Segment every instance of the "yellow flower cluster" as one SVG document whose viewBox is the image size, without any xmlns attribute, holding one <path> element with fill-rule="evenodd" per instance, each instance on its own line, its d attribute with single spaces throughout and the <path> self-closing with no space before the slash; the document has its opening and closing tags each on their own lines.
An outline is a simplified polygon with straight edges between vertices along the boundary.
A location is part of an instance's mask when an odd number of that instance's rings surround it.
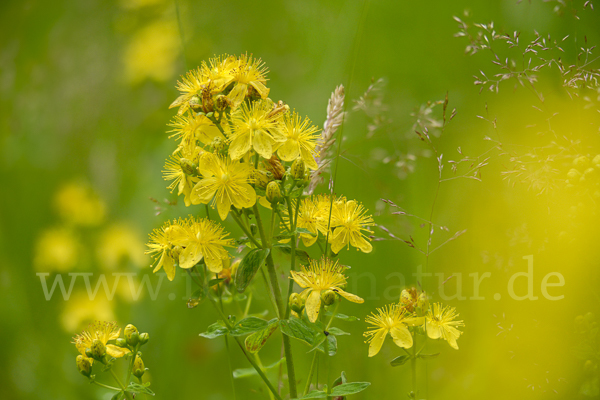
<svg viewBox="0 0 600 400">
<path fill-rule="evenodd" d="M 218 273 L 229 264 L 229 254 L 225 248 L 233 246 L 233 240 L 226 237 L 230 234 L 224 232 L 223 227 L 216 223 L 207 219 L 197 219 L 191 216 L 186 219 L 168 221 L 160 228 L 153 231 L 150 235 L 150 241 L 146 254 L 150 254 L 155 260 L 154 272 L 164 269 L 169 280 L 174 280 L 177 265 L 184 269 L 191 269 L 199 262 L 203 260 L 210 271 Z"/>
<path fill-rule="evenodd" d="M 458 349 L 457 340 L 462 333 L 457 328 L 465 325 L 462 321 L 457 321 L 458 314 L 454 307 L 443 306 L 436 302 L 431 308 L 426 295 L 423 291 L 420 295 L 415 288 L 403 290 L 400 298 L 400 302 L 379 308 L 376 312 L 366 317 L 366 322 L 372 325 L 364 334 L 366 341 L 369 345 L 369 357 L 375 356 L 380 350 L 386 337 L 390 334 L 395 344 L 402 348 L 411 348 L 413 344 L 413 334 L 408 327 L 414 327 L 425 332 L 430 339 L 445 339 L 453 348 Z"/>
<path fill-rule="evenodd" d="M 252 207 L 257 201 L 256 187 L 253 171 L 259 168 L 259 158 L 266 162 L 293 162 L 300 158 L 309 169 L 316 169 L 317 145 L 320 139 L 319 130 L 307 117 L 303 119 L 282 102 L 275 102 L 268 98 L 267 71 L 262 60 L 243 54 L 239 57 L 227 55 L 213 58 L 183 76 L 177 85 L 180 95 L 170 106 L 179 108 L 178 113 L 169 124 L 171 137 L 178 140 L 178 146 L 164 167 L 163 177 L 172 183 L 168 187 L 183 196 L 186 206 L 193 204 L 209 204 L 217 207 L 220 217 L 224 220 L 233 206 L 239 209 Z"/>
<path fill-rule="evenodd" d="M 332 197 L 328 195 L 315 195 L 301 200 L 297 220 L 297 228 L 307 229 L 310 233 L 301 233 L 300 237 L 306 247 L 311 246 L 317 241 L 319 234 L 328 239 L 333 253 L 338 253 L 343 249 L 352 246 L 365 253 L 370 253 L 373 249 L 368 235 L 373 233 L 369 228 L 374 225 L 372 216 L 368 215 L 363 205 L 354 200 L 348 200 L 344 197 Z M 289 224 L 289 215 L 284 214 L 282 224 Z"/>
</svg>

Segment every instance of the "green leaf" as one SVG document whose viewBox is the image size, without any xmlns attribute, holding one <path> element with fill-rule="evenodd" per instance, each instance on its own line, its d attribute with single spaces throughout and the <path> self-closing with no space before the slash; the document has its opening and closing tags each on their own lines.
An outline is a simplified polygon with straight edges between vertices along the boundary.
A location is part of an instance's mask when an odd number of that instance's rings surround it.
<svg viewBox="0 0 600 400">
<path fill-rule="evenodd" d="M 312 326 L 302 319 L 292 317 L 289 319 L 280 321 L 281 331 L 288 336 L 301 341 L 311 347 L 311 351 L 317 349 L 324 353 L 324 343 L 325 341 L 323 332 L 315 330 Z M 336 354 L 337 350 L 337 341 L 334 335 L 329 335 L 327 336 L 329 347 L 328 355 L 332 356 Z"/>
<path fill-rule="evenodd" d="M 281 331 L 285 334 L 290 337 L 301 341 L 311 346 L 315 344 L 315 332 L 303 319 L 292 317 L 287 320 L 280 321 Z"/>
<path fill-rule="evenodd" d="M 305 228 L 301 228 L 299 227 L 297 228 L 296 229 L 296 233 L 299 234 L 307 234 L 314 237 L 318 235 L 314 233 Z"/>
<path fill-rule="evenodd" d="M 331 311 L 327 311 L 326 310 L 325 315 L 331 317 L 333 314 L 335 318 L 336 318 L 350 322 L 359 321 L 361 320 L 358 317 L 345 315 L 345 314 L 336 313 L 335 316 Z"/>
<path fill-rule="evenodd" d="M 279 325 L 279 320 L 275 319 L 269 323 L 269 325 L 265 328 L 259 331 L 253 333 L 246 338 L 245 342 L 245 346 L 247 350 L 251 353 L 256 353 L 260 351 L 266 342 L 269 338 L 277 329 Z"/>
<path fill-rule="evenodd" d="M 201 336 L 209 339 L 213 339 L 227 334 L 228 333 L 228 329 L 219 321 L 218 321 L 209 326 L 206 332 L 198 334 Z"/>
<path fill-rule="evenodd" d="M 267 327 L 269 322 L 260 318 L 254 317 L 248 317 L 241 320 L 232 327 L 230 334 L 233 336 L 241 336 L 261 330 Z"/>
<path fill-rule="evenodd" d="M 425 359 L 434 358 L 440 355 L 442 353 L 437 353 L 433 354 L 420 354 L 419 353 L 418 358 Z"/>
<path fill-rule="evenodd" d="M 368 382 L 353 382 L 351 383 L 344 383 L 338 386 L 332 388 L 330 396 L 343 396 L 355 394 L 360 392 L 366 389 L 371 384 Z"/>
<path fill-rule="evenodd" d="M 312 391 L 306 395 L 300 398 L 294 400 L 313 399 L 321 398 L 325 398 L 327 397 L 327 393 L 325 391 L 321 391 L 315 390 L 316 391 Z"/>
<path fill-rule="evenodd" d="M 212 279 L 208 282 L 208 286 L 211 287 L 216 285 L 221 282 L 225 280 L 224 278 L 214 278 L 216 279 Z"/>
<path fill-rule="evenodd" d="M 271 249 L 253 249 L 242 259 L 236 273 L 235 282 L 237 291 L 241 293 L 245 290 L 252 280 L 261 266 L 265 261 Z"/>
<path fill-rule="evenodd" d="M 329 334 L 337 336 L 344 335 L 350 335 L 350 333 L 345 332 L 340 329 L 335 327 L 331 327 L 328 331 Z"/>
<path fill-rule="evenodd" d="M 309 261 L 310 256 L 307 252 L 301 249 L 296 248 L 295 250 L 295 254 L 300 263 L 307 264 Z M 286 244 L 277 244 L 272 247 L 278 248 L 277 249 L 288 255 L 291 255 L 292 250 L 290 245 Z"/>
<path fill-rule="evenodd" d="M 407 355 L 402 355 L 392 360 L 390 363 L 392 367 L 404 365 L 405 363 L 411 359 L 411 357 Z"/>
<path fill-rule="evenodd" d="M 150 382 L 144 383 L 146 384 L 141 384 L 133 382 L 130 382 L 128 388 L 127 386 L 127 391 L 130 392 L 137 393 L 141 393 L 153 396 L 155 395 L 155 393 L 147 387 L 150 385 Z"/>
<path fill-rule="evenodd" d="M 238 379 L 253 376 L 258 375 L 257 371 L 253 368 L 244 368 L 240 369 L 237 369 L 233 371 L 233 375 L 234 379 Z M 286 361 L 285 356 L 274 363 L 264 367 L 263 369 L 266 370 L 272 369 L 278 366 L 284 362 Z"/>
</svg>

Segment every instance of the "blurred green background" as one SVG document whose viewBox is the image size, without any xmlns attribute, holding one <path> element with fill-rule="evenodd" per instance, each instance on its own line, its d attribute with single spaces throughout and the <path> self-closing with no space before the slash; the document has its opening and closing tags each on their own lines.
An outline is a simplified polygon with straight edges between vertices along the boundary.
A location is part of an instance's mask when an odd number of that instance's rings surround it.
<svg viewBox="0 0 600 400">
<path fill-rule="evenodd" d="M 121 288 L 113 300 L 87 301 L 82 278 L 76 282 L 69 302 L 57 293 L 47 302 L 37 272 L 50 272 L 49 285 L 58 272 L 131 272 L 136 282 L 158 283 L 143 252 L 147 234 L 168 218 L 201 212 L 176 203 L 161 176 L 162 165 L 173 146 L 166 133 L 178 76 L 213 55 L 251 53 L 267 62 L 272 99 L 281 99 L 322 126 L 329 96 L 338 84 L 345 84 L 348 112 L 374 79 L 386 78 L 374 108 L 381 124 L 370 137 L 371 118 L 360 111 L 350 112 L 345 124 L 335 192 L 361 200 L 378 222 L 405 240 L 411 236 L 424 247 L 428 233 L 418 219 L 397 215 L 379 199 L 390 199 L 410 213 L 429 220 L 437 184 L 437 161 L 415 134 L 413 112 L 426 102 L 449 98 L 448 114 L 455 107 L 458 113 L 441 137 L 433 140 L 445 160 L 458 160 L 457 146 L 467 155 L 491 157 L 481 172 L 481 180 L 453 179 L 441 183 L 432 221 L 449 228 L 450 234 L 436 229 L 431 247 L 437 247 L 459 230 L 468 231 L 431 255 L 427 270 L 446 275 L 462 274 L 462 295 L 474 297 L 472 273 L 491 272 L 478 294 L 486 300 L 449 300 L 466 324 L 458 352 L 439 342 L 427 349 L 442 354 L 419 369 L 420 399 L 598 398 L 598 344 L 575 318 L 598 309 L 598 208 L 552 184 L 542 191 L 533 179 L 544 173 L 545 149 L 563 138 L 568 145 L 552 165 L 552 181 L 563 182 L 575 156 L 599 154 L 597 91 L 589 101 L 567 95 L 559 73 L 541 71 L 538 89 L 546 95 L 542 105 L 531 90 L 507 82 L 497 94 L 473 86 L 474 75 L 492 68 L 490 53 L 465 55 L 466 39 L 452 37 L 459 29 L 452 17 L 468 10 L 474 22 L 493 22 L 503 32 L 522 31 L 522 41 L 532 41 L 534 32 L 565 40 L 563 61 L 574 64 L 580 47 L 598 43 L 600 17 L 581 2 L 530 2 L 461 0 L 450 2 L 359 1 L 166 2 L 161 0 L 81 1 L 3 1 L 0 6 L 0 175 L 3 188 L 0 202 L 0 399 L 110 399 L 106 391 L 88 384 L 77 372 L 71 338 L 96 317 L 134 324 L 152 337 L 143 355 L 158 399 L 232 399 L 224 341 L 198 337 L 218 316 L 207 303 L 193 309 L 186 308 L 186 282 L 180 272 L 174 282 L 163 281 L 155 302 L 146 292 L 136 301 Z M 361 305 L 344 302 L 339 311 L 360 317 L 359 322 L 337 324 L 352 335 L 339 338 L 339 351 L 332 362 L 333 376 L 344 370 L 351 381 L 370 381 L 373 386 L 353 399 L 404 398 L 410 386 L 409 367 L 389 367 L 389 361 L 403 352 L 388 343 L 377 357 L 369 358 L 362 336 L 365 315 L 400 296 L 399 272 L 410 286 L 416 283 L 411 274 L 426 261 L 424 255 L 377 229 L 374 235 L 387 239 L 374 242 L 374 253 L 343 252 L 342 260 L 353 267 L 349 287 L 367 301 Z M 534 255 L 534 292 L 538 301 L 510 299 L 505 288 L 512 273 L 527 270 L 527 255 Z M 257 378 L 236 379 L 237 398 L 268 398 Z M 551 301 L 541 297 L 541 280 L 548 272 L 561 272 L 566 285 L 548 290 L 552 296 L 565 295 L 563 300 Z M 440 300 L 440 290 L 453 295 L 461 279 L 457 275 L 441 287 L 436 277 L 426 283 L 434 300 Z M 293 343 L 299 379 L 305 379 L 310 358 L 302 344 Z M 279 340 L 272 340 L 261 353 L 266 365 L 280 358 Z M 234 369 L 250 366 L 237 349 L 231 350 Z M 512 180 L 510 172 L 523 156 L 526 174 Z M 254 313 L 269 308 L 264 298 L 252 305 Z M 517 293 L 526 291 L 524 280 L 518 278 Z M 431 116 L 442 118 L 440 105 Z M 443 176 L 454 176 L 446 164 Z M 228 220 L 225 227 L 239 233 Z M 588 313 L 585 325 L 596 318 Z"/>
</svg>

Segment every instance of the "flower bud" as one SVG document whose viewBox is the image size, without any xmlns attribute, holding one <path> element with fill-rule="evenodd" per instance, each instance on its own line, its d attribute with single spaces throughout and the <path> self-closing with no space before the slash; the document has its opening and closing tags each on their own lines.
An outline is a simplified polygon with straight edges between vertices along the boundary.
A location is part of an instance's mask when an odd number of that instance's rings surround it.
<svg viewBox="0 0 600 400">
<path fill-rule="evenodd" d="M 139 336 L 140 342 L 142 345 L 147 343 L 149 340 L 149 334 L 147 333 L 141 333 Z"/>
<path fill-rule="evenodd" d="M 291 167 L 291 174 L 294 179 L 299 180 L 300 180 L 304 179 L 305 175 L 305 164 L 303 160 L 299 156 L 293 163 Z"/>
<path fill-rule="evenodd" d="M 285 173 L 285 169 L 281 163 L 277 156 L 273 155 L 270 159 L 265 162 L 265 166 L 273 175 L 274 179 L 279 180 L 281 180 Z"/>
<path fill-rule="evenodd" d="M 579 156 L 573 161 L 573 165 L 576 167 L 581 167 L 586 168 L 589 164 L 590 160 L 585 156 Z"/>
<path fill-rule="evenodd" d="M 91 375 L 92 367 L 90 360 L 82 355 L 78 355 L 76 359 L 76 363 L 79 371 L 84 376 L 88 377 Z"/>
<path fill-rule="evenodd" d="M 580 171 L 576 169 L 570 169 L 568 173 L 567 172 L 567 177 L 572 180 L 579 178 L 581 175 Z"/>
<path fill-rule="evenodd" d="M 272 173 L 265 171 L 254 169 L 251 174 L 251 181 L 256 187 L 263 188 L 263 189 L 267 187 L 268 183 L 272 180 L 273 180 Z"/>
<path fill-rule="evenodd" d="M 190 160 L 186 158 L 181 158 L 180 161 L 180 166 L 182 170 L 186 175 L 190 175 L 194 176 L 198 174 L 197 164 L 194 163 Z"/>
<path fill-rule="evenodd" d="M 267 185 L 266 192 L 266 197 L 268 201 L 272 204 L 275 204 L 279 202 L 281 198 L 281 190 L 278 182 L 274 181 L 272 181 Z"/>
<path fill-rule="evenodd" d="M 94 339 L 92 342 L 91 348 L 90 348 L 93 358 L 99 360 L 103 358 L 106 353 L 106 347 L 104 343 L 98 339 Z"/>
<path fill-rule="evenodd" d="M 423 314 L 429 309 L 429 301 L 428 297 L 425 292 L 422 292 L 419 296 L 417 303 L 417 305 L 420 309 Z"/>
<path fill-rule="evenodd" d="M 332 290 L 327 290 L 322 292 L 321 293 L 321 298 L 325 306 L 329 306 L 333 304 L 337 298 L 336 293 Z"/>
<path fill-rule="evenodd" d="M 142 358 L 138 355 L 137 354 L 133 365 L 133 373 L 136 377 L 140 378 L 144 375 L 145 371 L 145 367 Z"/>
<path fill-rule="evenodd" d="M 304 307 L 304 303 L 301 297 L 298 293 L 292 293 L 289 298 L 289 303 L 292 310 L 299 314 L 301 314 L 302 310 Z"/>
<path fill-rule="evenodd" d="M 172 259 L 179 263 L 179 257 L 180 255 L 183 250 L 182 246 L 178 245 L 173 247 L 172 247 L 170 251 L 170 256 L 171 254 Z"/>
<path fill-rule="evenodd" d="M 121 347 L 127 347 L 127 344 L 125 339 L 123 338 L 117 338 L 116 341 L 116 346 Z"/>
<path fill-rule="evenodd" d="M 216 108 L 218 111 L 222 111 L 229 107 L 230 107 L 231 104 L 227 96 L 223 95 L 218 95 L 216 98 L 215 104 Z"/>
<path fill-rule="evenodd" d="M 191 97 L 188 103 L 189 103 L 190 108 L 195 112 L 197 112 L 201 111 L 201 100 L 199 96 L 195 95 L 196 96 Z"/>
<path fill-rule="evenodd" d="M 214 152 L 221 152 L 226 149 L 227 145 L 226 142 L 220 137 L 218 136 L 214 138 L 211 144 L 211 146 Z"/>
<path fill-rule="evenodd" d="M 128 345 L 134 346 L 138 344 L 139 340 L 139 334 L 138 330 L 134 325 L 130 324 L 129 324 L 125 327 L 124 334 L 124 335 Z"/>
</svg>

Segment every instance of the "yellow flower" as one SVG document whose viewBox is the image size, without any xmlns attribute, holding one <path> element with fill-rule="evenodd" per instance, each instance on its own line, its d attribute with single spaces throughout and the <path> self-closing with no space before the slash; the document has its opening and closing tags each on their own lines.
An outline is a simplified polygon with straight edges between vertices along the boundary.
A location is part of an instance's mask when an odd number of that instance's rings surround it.
<svg viewBox="0 0 600 400">
<path fill-rule="evenodd" d="M 281 130 L 282 126 L 281 121 L 282 112 L 277 112 L 273 102 L 267 99 L 254 102 L 250 105 L 245 103 L 234 112 L 232 116 L 232 130 L 230 139 L 231 141 L 229 151 L 230 158 L 235 160 L 242 159 L 252 148 L 262 157 L 266 159 L 270 159 L 274 148 L 277 144 L 285 141 L 285 137 Z"/>
<path fill-rule="evenodd" d="M 177 23 L 175 19 L 169 19 L 165 20 L 158 20 L 153 22 L 134 33 L 126 47 L 124 55 L 125 73 L 127 78 L 131 84 L 136 84 L 142 82 L 146 79 L 151 79 L 161 82 L 171 79 L 175 71 L 175 67 L 180 51 L 180 39 L 178 33 Z"/>
<path fill-rule="evenodd" d="M 101 224 L 104 219 L 106 210 L 103 202 L 92 189 L 83 184 L 77 183 L 68 183 L 59 189 L 55 197 L 54 202 L 59 215 L 66 221 L 76 225 L 87 226 L 95 226 Z"/>
<path fill-rule="evenodd" d="M 35 250 L 34 263 L 36 270 L 44 272 L 56 271 L 63 272 L 73 269 L 77 264 L 79 256 L 79 244 L 77 239 L 70 230 L 63 228 L 54 228 L 44 231 L 38 240 L 35 246 Z"/>
<path fill-rule="evenodd" d="M 149 249 L 144 253 L 153 257 L 156 264 L 153 271 L 155 273 L 163 267 L 169 280 L 172 281 L 175 275 L 175 260 L 177 255 L 172 251 L 175 246 L 181 245 L 185 238 L 185 231 L 182 225 L 181 221 L 167 221 L 161 228 L 155 229 L 150 235 L 150 243 L 146 244 Z"/>
<path fill-rule="evenodd" d="M 196 147 L 196 151 L 192 152 L 186 151 L 178 151 L 167 159 L 163 171 L 163 178 L 172 182 L 168 187 L 172 192 L 176 187 L 178 190 L 178 195 L 184 194 L 184 201 L 186 206 L 190 206 L 192 204 L 191 199 L 191 193 L 193 188 L 200 179 L 199 177 L 186 173 L 182 167 L 182 160 L 187 160 L 192 164 L 198 162 L 200 153 L 202 150 L 198 147 Z"/>
<path fill-rule="evenodd" d="M 124 262 L 131 262 L 137 266 L 146 266 L 147 258 L 144 254 L 144 244 L 140 239 L 137 230 L 125 223 L 115 223 L 108 227 L 102 234 L 96 250 L 99 259 L 103 267 L 110 270 L 115 270 Z"/>
<path fill-rule="evenodd" d="M 176 115 L 168 126 L 174 128 L 168 133 L 172 133 L 169 138 L 175 137 L 182 140 L 181 141 L 176 151 L 181 150 L 183 147 L 191 145 L 195 147 L 197 139 L 205 145 L 210 145 L 217 136 L 225 141 L 225 138 L 219 130 L 216 125 L 211 122 L 205 115 L 195 115 L 190 112 L 184 115 Z"/>
<path fill-rule="evenodd" d="M 329 212 L 329 203 L 327 203 L 327 207 L 319 207 L 320 205 L 317 197 L 310 197 L 302 200 L 298 211 L 297 222 L 296 224 L 298 228 L 306 229 L 315 235 L 314 236 L 306 233 L 302 233 L 299 235 L 302 240 L 304 245 L 308 247 L 312 245 L 317 241 L 319 232 L 326 233 L 327 229 L 327 223 Z M 282 224 L 289 227 L 289 217 L 287 211 L 282 216 Z M 297 206 L 294 204 L 293 209 Z"/>
<path fill-rule="evenodd" d="M 211 153 L 204 153 L 200 158 L 198 169 L 203 178 L 195 186 L 191 194 L 191 200 L 193 204 L 207 204 L 212 201 L 213 205 L 216 203 L 219 215 L 222 220 L 226 219 L 232 205 L 239 209 L 252 207 L 256 201 L 256 194 L 254 189 L 249 183 L 251 174 L 253 167 L 248 164 L 237 161 L 231 161 L 215 155 Z"/>
<path fill-rule="evenodd" d="M 284 116 L 282 132 L 285 136 L 286 140 L 278 149 L 277 153 L 282 160 L 289 162 L 293 161 L 300 157 L 310 169 L 314 170 L 318 168 L 315 158 L 315 149 L 320 136 L 316 133 L 320 130 L 316 126 L 312 125 L 310 119 L 306 118 L 303 121 L 296 112 Z"/>
<path fill-rule="evenodd" d="M 92 322 L 96 319 L 107 320 L 111 320 L 115 318 L 112 306 L 114 302 L 110 301 L 103 290 L 99 290 L 96 296 L 91 298 L 86 289 L 76 289 L 65 304 L 60 316 L 60 321 L 63 328 L 66 332 L 72 332 L 83 328 L 88 324 Z"/>
<path fill-rule="evenodd" d="M 442 338 L 448 342 L 453 349 L 458 349 L 457 340 L 462 333 L 456 328 L 464 326 L 463 321 L 455 321 L 459 314 L 457 313 L 455 308 L 447 306 L 447 307 L 442 306 L 438 303 L 433 303 L 433 310 L 430 309 L 427 315 L 427 320 L 426 329 L 428 337 L 432 339 L 437 339 Z"/>
<path fill-rule="evenodd" d="M 292 278 L 301 287 L 306 289 L 301 295 L 307 296 L 305 306 L 309 320 L 314 323 L 319 316 L 321 305 L 321 291 L 332 290 L 346 299 L 355 303 L 364 303 L 363 299 L 353 294 L 344 291 L 340 289 L 346 285 L 346 277 L 342 274 L 344 267 L 338 264 L 338 262 L 323 257 L 321 260 L 310 260 L 308 267 L 303 266 L 300 272 L 291 271 Z"/>
<path fill-rule="evenodd" d="M 360 204 L 353 200 L 348 201 L 344 199 L 336 204 L 332 210 L 331 225 L 333 230 L 329 238 L 331 245 L 331 249 L 334 253 L 338 253 L 342 249 L 351 245 L 367 254 L 372 251 L 372 246 L 363 231 L 369 233 L 373 233 L 367 227 L 375 225 L 371 216 L 366 214 L 367 210 Z"/>
<path fill-rule="evenodd" d="M 396 304 L 387 305 L 382 308 L 377 308 L 377 313 L 373 313 L 364 320 L 373 326 L 363 334 L 368 340 L 364 343 L 369 343 L 369 357 L 373 357 L 379 352 L 388 333 L 390 334 L 395 344 L 402 348 L 410 348 L 413 344 L 413 338 L 407 326 L 421 325 L 423 322 L 423 318 L 415 318 L 404 309 Z"/>
<path fill-rule="evenodd" d="M 208 219 L 195 220 L 193 217 L 189 217 L 186 221 L 184 228 L 185 234 L 185 238 L 181 243 L 184 248 L 179 257 L 179 264 L 181 268 L 188 269 L 193 267 L 203 259 L 211 272 L 217 273 L 221 272 L 224 263 L 229 264 L 229 254 L 224 247 L 232 247 L 234 243 L 232 239 L 227 238 L 228 233 L 224 233 L 224 230 L 222 226 Z"/>
<path fill-rule="evenodd" d="M 261 59 L 254 58 L 250 55 L 242 54 L 235 63 L 234 67 L 231 71 L 233 79 L 232 79 L 235 84 L 228 96 L 233 108 L 237 108 L 244 100 L 248 92 L 249 86 L 256 90 L 256 91 L 262 99 L 266 99 L 270 91 L 265 85 L 267 80 L 266 75 L 268 71 Z"/>
<path fill-rule="evenodd" d="M 237 59 L 233 56 L 223 55 L 223 56 L 210 59 L 208 64 L 203 62 L 201 66 L 194 70 L 190 71 L 179 80 L 176 87 L 181 94 L 168 108 L 179 107 L 178 115 L 182 115 L 189 107 L 189 101 L 194 95 L 206 96 L 210 97 L 223 91 L 233 78 L 233 69 L 237 67 L 238 63 Z"/>
<path fill-rule="evenodd" d="M 106 353 L 110 356 L 117 358 L 119 358 L 130 352 L 130 349 L 122 348 L 112 344 L 108 344 L 108 342 L 119 338 L 121 329 L 117 327 L 116 322 L 111 322 L 97 321 L 90 325 L 87 330 L 73 338 L 73 344 L 75 344 L 79 352 L 86 357 L 86 349 L 91 348 L 93 340 L 97 339 L 104 345 L 106 346 Z M 89 362 L 93 362 L 91 358 Z"/>
</svg>

